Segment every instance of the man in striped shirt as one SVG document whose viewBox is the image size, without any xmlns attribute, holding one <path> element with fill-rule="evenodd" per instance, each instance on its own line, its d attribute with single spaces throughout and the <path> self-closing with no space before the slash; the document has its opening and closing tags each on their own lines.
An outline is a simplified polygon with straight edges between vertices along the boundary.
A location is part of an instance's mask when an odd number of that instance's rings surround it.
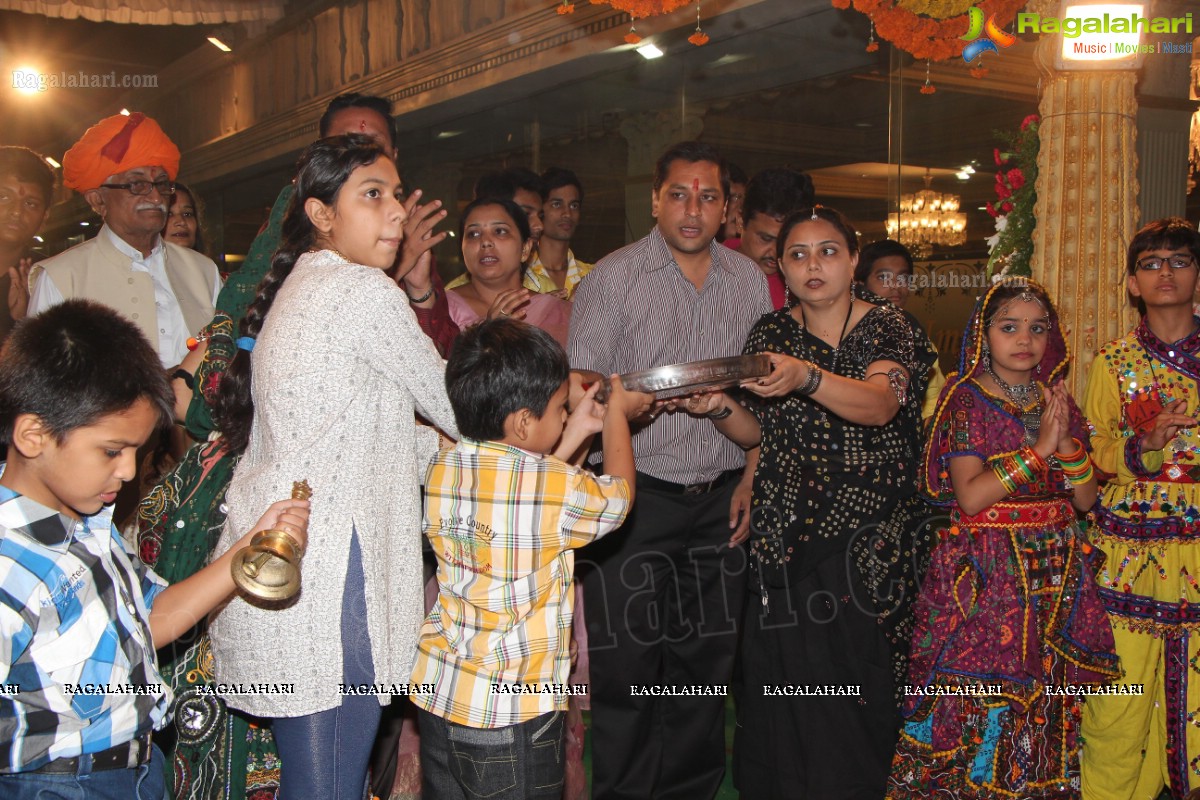
<svg viewBox="0 0 1200 800">
<path fill-rule="evenodd" d="M 744 590 L 746 559 L 742 547 L 748 523 L 750 475 L 743 480 L 744 452 L 717 432 L 711 420 L 678 412 L 663 413 L 633 435 L 638 502 L 622 530 L 580 552 L 580 565 L 592 562 L 584 580 L 590 657 L 593 718 L 593 794 L 596 800 L 619 798 L 712 798 L 722 781 L 725 760 L 724 699 L 710 687 L 724 687 L 730 680 Z M 751 260 L 714 242 L 724 220 L 729 189 L 728 166 L 713 146 L 687 141 L 670 148 L 656 163 L 651 204 L 658 223 L 648 236 L 600 260 L 576 291 L 569 338 L 570 365 L 607 375 L 677 363 L 740 354 L 750 327 L 773 308 L 764 275 Z"/>
</svg>

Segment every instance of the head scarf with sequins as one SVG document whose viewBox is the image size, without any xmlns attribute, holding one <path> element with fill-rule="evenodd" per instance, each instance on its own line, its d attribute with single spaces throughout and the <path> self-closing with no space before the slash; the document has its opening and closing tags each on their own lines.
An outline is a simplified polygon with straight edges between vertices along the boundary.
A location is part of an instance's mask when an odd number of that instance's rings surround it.
<svg viewBox="0 0 1200 800">
<path fill-rule="evenodd" d="M 1046 347 L 1042 358 L 1033 370 L 1033 379 L 1047 385 L 1060 380 L 1068 367 L 1070 356 L 1057 312 L 1041 285 L 1029 279 L 998 281 L 977 303 L 964 333 L 957 370 L 950 374 L 938 400 L 923 455 L 922 489 L 939 504 L 949 504 L 954 499 L 948 492 L 937 489 L 942 483 L 939 478 L 940 465 L 934 453 L 937 438 L 948 434 L 950 420 L 946 418 L 947 405 L 959 387 L 986 371 L 987 363 L 984 359 L 986 332 L 984 321 L 996 307 L 1019 300 L 1032 298 L 1045 305 L 1049 321 L 1049 328 Z"/>
</svg>

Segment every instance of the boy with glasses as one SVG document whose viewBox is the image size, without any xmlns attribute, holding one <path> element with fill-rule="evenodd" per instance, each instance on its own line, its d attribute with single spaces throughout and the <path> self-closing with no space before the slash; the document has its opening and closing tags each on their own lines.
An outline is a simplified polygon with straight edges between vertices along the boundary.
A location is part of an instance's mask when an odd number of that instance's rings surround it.
<svg viewBox="0 0 1200 800">
<path fill-rule="evenodd" d="M 1128 248 L 1126 288 L 1143 309 L 1140 324 L 1128 335 L 1102 347 L 1090 368 L 1083 409 L 1094 428 L 1092 460 L 1108 479 L 1094 513 L 1097 524 L 1091 540 L 1106 556 L 1098 580 L 1125 675 L 1121 686 L 1145 687 L 1142 694 L 1126 693 L 1089 697 L 1083 711 L 1082 792 L 1090 800 L 1158 796 L 1166 784 L 1175 798 L 1200 785 L 1192 765 L 1200 753 L 1200 730 L 1192 720 L 1200 714 L 1200 594 L 1200 430 L 1196 429 L 1200 402 L 1200 320 L 1193 313 L 1200 234 L 1184 219 L 1168 218 L 1150 223 L 1135 234 Z"/>
</svg>

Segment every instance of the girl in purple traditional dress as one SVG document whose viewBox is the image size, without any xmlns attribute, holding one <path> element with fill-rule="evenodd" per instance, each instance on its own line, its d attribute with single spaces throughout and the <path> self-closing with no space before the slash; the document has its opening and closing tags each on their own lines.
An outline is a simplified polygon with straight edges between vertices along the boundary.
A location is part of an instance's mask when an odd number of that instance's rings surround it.
<svg viewBox="0 0 1200 800">
<path fill-rule="evenodd" d="M 915 798 L 1079 798 L 1079 766 L 1081 694 L 1120 675 L 1111 629 L 1094 584 L 1095 557 L 1075 514 L 1090 508 L 1097 495 L 1085 422 L 1060 379 L 1069 361 L 1057 314 L 1043 289 L 1031 282 L 996 284 L 977 305 L 964 337 L 959 372 L 951 375 L 938 403 L 922 470 L 926 490 L 935 503 L 950 507 L 950 526 L 941 532 L 916 607 L 904 723 L 887 792 L 892 800 Z"/>
</svg>

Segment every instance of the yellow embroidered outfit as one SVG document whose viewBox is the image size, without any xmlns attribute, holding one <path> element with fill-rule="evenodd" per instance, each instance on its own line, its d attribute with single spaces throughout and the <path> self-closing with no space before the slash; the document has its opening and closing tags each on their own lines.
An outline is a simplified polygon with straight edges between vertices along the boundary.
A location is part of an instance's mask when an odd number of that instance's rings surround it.
<svg viewBox="0 0 1200 800">
<path fill-rule="evenodd" d="M 1098 468 L 1113 476 L 1104 487 L 1096 513 L 1099 528 L 1092 542 L 1105 553 L 1106 563 L 1098 578 L 1101 596 L 1113 624 L 1116 646 L 1129 684 L 1144 684 L 1144 695 L 1092 697 L 1085 706 L 1082 730 L 1087 744 L 1082 762 L 1083 796 L 1089 800 L 1157 796 L 1165 783 L 1177 799 L 1200 783 L 1200 562 L 1200 438 L 1195 430 L 1184 429 L 1160 451 L 1142 451 L 1139 425 L 1153 419 L 1161 407 L 1179 399 L 1187 402 L 1187 414 L 1195 414 L 1200 380 L 1200 331 L 1174 344 L 1160 341 L 1143 322 L 1132 334 L 1103 346 L 1091 365 L 1083 410 L 1093 426 L 1093 459 Z"/>
</svg>

